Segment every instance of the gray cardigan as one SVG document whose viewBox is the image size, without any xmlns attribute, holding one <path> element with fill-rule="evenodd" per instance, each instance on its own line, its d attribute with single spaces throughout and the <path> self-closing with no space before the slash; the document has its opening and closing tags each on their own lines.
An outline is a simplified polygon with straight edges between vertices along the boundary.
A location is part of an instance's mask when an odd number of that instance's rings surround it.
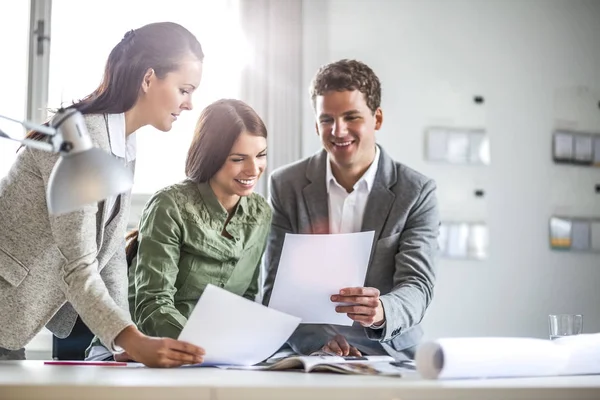
<svg viewBox="0 0 600 400">
<path fill-rule="evenodd" d="M 129 212 L 130 192 L 119 195 L 115 207 L 116 212 L 106 222 L 107 202 L 89 205 L 78 211 L 56 216 L 49 215 L 46 202 L 47 183 L 53 167 L 57 160 L 57 155 L 27 148 L 21 151 L 7 176 L 0 181 L 0 347 L 15 350 L 23 347 L 46 325 L 56 336 L 63 338 L 69 335 L 78 313 L 86 324 L 110 350 L 116 351 L 113 340 L 126 327 L 133 324 L 127 308 L 127 273 L 124 237 Z M 94 145 L 108 152 L 110 148 L 107 118 L 103 115 L 85 115 L 85 121 Z M 134 169 L 134 162 L 127 166 Z"/>
</svg>

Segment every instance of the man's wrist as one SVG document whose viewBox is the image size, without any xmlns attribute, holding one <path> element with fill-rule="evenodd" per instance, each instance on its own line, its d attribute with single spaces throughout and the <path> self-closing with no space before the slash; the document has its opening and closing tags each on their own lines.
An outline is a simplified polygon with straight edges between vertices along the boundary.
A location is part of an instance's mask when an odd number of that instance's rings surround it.
<svg viewBox="0 0 600 400">
<path fill-rule="evenodd" d="M 384 326 L 386 320 L 385 315 L 385 311 L 383 307 L 383 302 L 382 304 L 381 299 L 378 300 L 379 304 L 377 308 L 376 316 L 380 314 L 380 319 L 376 322 L 373 323 L 368 327 L 376 329 Z"/>
<path fill-rule="evenodd" d="M 385 319 L 381 321 L 380 322 L 371 324 L 369 327 L 369 328 L 374 329 L 382 329 L 385 325 Z"/>
</svg>

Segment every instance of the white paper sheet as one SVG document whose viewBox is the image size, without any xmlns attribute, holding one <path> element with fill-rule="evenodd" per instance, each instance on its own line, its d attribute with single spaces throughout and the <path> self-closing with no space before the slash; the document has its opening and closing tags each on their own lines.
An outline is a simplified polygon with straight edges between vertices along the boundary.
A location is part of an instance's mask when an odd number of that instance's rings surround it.
<svg viewBox="0 0 600 400">
<path fill-rule="evenodd" d="M 279 265 L 270 301 L 269 307 L 301 318 L 303 323 L 318 323 L 350 326 L 354 322 L 345 314 L 336 312 L 335 307 L 340 303 L 333 303 L 330 299 L 331 295 L 336 294 L 344 287 L 360 287 L 364 286 L 374 235 L 374 231 L 343 234 L 319 235 L 286 234 Z"/>
<path fill-rule="evenodd" d="M 189 318 L 178 339 L 203 347 L 206 352 L 203 365 L 252 365 L 260 362 L 271 356 L 283 345 L 300 323 L 300 318 L 267 307 L 209 284 L 206 288 Z"/>
</svg>

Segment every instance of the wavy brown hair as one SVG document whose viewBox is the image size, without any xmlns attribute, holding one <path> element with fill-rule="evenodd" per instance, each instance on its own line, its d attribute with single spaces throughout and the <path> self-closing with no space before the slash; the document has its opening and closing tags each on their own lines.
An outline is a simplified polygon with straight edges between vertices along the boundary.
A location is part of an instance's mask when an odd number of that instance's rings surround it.
<svg viewBox="0 0 600 400">
<path fill-rule="evenodd" d="M 125 237 L 126 243 L 126 258 L 128 269 L 132 265 L 133 259 L 136 257 L 139 244 L 138 239 L 139 233 L 138 229 L 133 229 L 127 233 Z"/>
</svg>

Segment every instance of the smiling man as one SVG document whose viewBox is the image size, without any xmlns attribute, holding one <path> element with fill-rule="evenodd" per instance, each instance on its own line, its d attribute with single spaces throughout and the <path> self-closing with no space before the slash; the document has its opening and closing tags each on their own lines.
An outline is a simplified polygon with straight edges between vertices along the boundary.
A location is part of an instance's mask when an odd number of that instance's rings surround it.
<svg viewBox="0 0 600 400">
<path fill-rule="evenodd" d="M 434 257 L 437 250 L 437 239 L 440 222 L 434 181 L 394 160 L 376 143 L 375 132 L 379 130 L 383 121 L 380 81 L 370 67 L 356 60 L 341 60 L 321 67 L 312 81 L 310 92 L 316 120 L 316 130 L 324 148 L 310 157 L 275 171 L 271 176 L 270 189 L 273 218 L 265 260 L 267 270 L 263 303 L 268 304 L 272 290 L 286 233 L 324 234 L 375 231 L 373 250 L 364 287 L 342 288 L 331 296 L 337 310 L 355 321 L 352 326 L 340 326 L 303 324 L 293 334 L 288 343 L 296 353 L 309 354 L 319 350 L 342 355 L 390 355 L 398 359 L 412 358 L 423 331 L 419 325 L 432 298 L 435 278 Z M 341 252 L 345 249 L 331 249 Z"/>
</svg>

